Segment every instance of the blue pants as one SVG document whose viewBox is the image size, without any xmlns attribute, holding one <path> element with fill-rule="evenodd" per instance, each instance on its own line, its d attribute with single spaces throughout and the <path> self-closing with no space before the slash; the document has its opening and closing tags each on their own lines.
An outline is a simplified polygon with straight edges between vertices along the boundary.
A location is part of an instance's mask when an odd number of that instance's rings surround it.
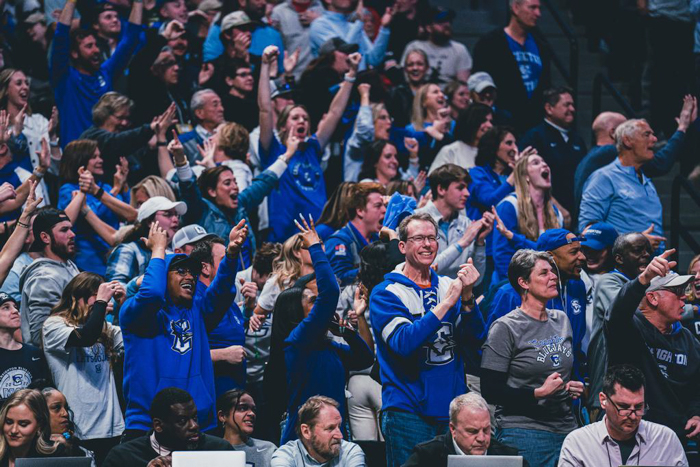
<svg viewBox="0 0 700 467">
<path fill-rule="evenodd" d="M 556 467 L 563 442 L 567 434 L 554 433 L 541 430 L 514 428 L 496 429 L 496 438 L 501 442 L 507 445 L 518 449 L 519 454 L 523 456 L 530 466 L 547 467 Z"/>
<path fill-rule="evenodd" d="M 430 424 L 418 416 L 410 413 L 394 411 L 383 411 L 381 417 L 381 427 L 386 443 L 386 447 L 387 467 L 399 467 L 407 461 L 416 445 L 423 442 L 428 441 L 439 435 L 445 433 L 448 427 L 447 422 L 434 424 Z"/>
</svg>

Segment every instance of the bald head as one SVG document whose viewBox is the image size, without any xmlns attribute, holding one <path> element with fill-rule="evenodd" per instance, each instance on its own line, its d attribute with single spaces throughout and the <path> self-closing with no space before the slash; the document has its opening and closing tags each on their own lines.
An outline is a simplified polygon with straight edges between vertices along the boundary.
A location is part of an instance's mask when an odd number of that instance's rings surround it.
<svg viewBox="0 0 700 467">
<path fill-rule="evenodd" d="M 619 113 L 613 112 L 603 112 L 597 116 L 594 121 L 592 127 L 596 141 L 596 145 L 600 146 L 610 144 L 615 144 L 614 135 L 615 130 L 619 125 L 627 120 L 625 116 Z"/>
</svg>

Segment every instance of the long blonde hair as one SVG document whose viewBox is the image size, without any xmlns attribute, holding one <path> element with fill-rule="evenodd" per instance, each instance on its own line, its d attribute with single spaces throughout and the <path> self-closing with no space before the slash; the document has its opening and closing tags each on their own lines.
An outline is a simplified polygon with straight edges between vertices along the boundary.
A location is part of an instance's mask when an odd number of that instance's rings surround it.
<svg viewBox="0 0 700 467">
<path fill-rule="evenodd" d="M 524 235 L 529 239 L 536 242 L 540 233 L 536 209 L 531 199 L 529 189 L 528 163 L 530 156 L 523 157 L 516 163 L 514 171 L 515 185 L 515 192 L 517 196 L 518 216 L 518 226 L 520 233 Z M 550 189 L 545 192 L 544 218 L 544 226 L 545 230 L 561 227 L 558 219 L 554 210 Z"/>
<path fill-rule="evenodd" d="M 433 83 L 429 83 L 422 86 L 416 93 L 413 100 L 411 122 L 416 131 L 423 131 L 425 128 L 425 120 L 427 116 L 427 110 L 425 106 L 425 102 L 426 96 L 431 86 L 438 86 Z"/>
<path fill-rule="evenodd" d="M 276 277 L 277 285 L 282 289 L 288 286 L 301 276 L 303 264 L 301 258 L 295 253 L 299 253 L 303 244 L 301 234 L 296 234 L 285 241 L 282 246 L 280 253 L 273 263 L 273 273 Z"/>
<path fill-rule="evenodd" d="M 58 442 L 50 442 L 51 433 L 50 420 L 50 415 L 46 401 L 43 395 L 38 390 L 32 389 L 22 389 L 12 394 L 6 401 L 0 410 L 0 423 L 4 426 L 9 410 L 20 405 L 24 405 L 31 411 L 37 422 L 37 430 L 35 440 L 33 441 L 35 448 L 38 453 L 46 455 L 54 453 L 58 446 Z M 9 448 L 4 435 L 0 436 L 0 459 L 3 459 L 8 454 Z"/>
</svg>

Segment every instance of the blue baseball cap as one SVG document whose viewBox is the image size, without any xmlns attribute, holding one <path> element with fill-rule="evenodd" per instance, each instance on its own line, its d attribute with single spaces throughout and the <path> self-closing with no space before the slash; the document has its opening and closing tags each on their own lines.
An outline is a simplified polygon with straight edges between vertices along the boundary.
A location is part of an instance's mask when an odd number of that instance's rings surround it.
<svg viewBox="0 0 700 467">
<path fill-rule="evenodd" d="M 612 247 L 619 234 L 613 226 L 607 223 L 599 222 L 591 225 L 583 234 L 584 240 L 582 241 L 582 245 L 595 250 L 603 250 Z"/>
<path fill-rule="evenodd" d="M 575 242 L 579 242 L 584 239 L 581 237 L 567 238 L 567 235 L 572 234 L 572 232 L 562 228 L 558 229 L 550 229 L 541 234 L 537 242 L 537 250 L 542 251 L 552 251 L 562 246 Z"/>
</svg>

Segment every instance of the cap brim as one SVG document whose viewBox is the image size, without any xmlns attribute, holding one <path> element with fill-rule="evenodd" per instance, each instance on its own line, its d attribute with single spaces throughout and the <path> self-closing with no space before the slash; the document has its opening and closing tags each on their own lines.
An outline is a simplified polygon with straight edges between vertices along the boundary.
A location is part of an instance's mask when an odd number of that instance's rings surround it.
<svg viewBox="0 0 700 467">
<path fill-rule="evenodd" d="M 189 268 L 198 275 L 201 271 L 201 263 L 190 257 L 186 255 L 180 255 L 179 257 L 172 260 L 169 265 L 168 270 L 169 271 L 179 267 L 187 267 Z"/>
<path fill-rule="evenodd" d="M 685 285 L 689 282 L 694 279 L 695 275 L 678 275 L 673 279 L 664 285 L 660 288 L 667 288 L 680 286 Z"/>
<path fill-rule="evenodd" d="M 359 51 L 359 45 L 357 44 L 347 44 L 340 46 L 338 49 L 339 51 L 347 54 L 351 54 Z"/>
</svg>

